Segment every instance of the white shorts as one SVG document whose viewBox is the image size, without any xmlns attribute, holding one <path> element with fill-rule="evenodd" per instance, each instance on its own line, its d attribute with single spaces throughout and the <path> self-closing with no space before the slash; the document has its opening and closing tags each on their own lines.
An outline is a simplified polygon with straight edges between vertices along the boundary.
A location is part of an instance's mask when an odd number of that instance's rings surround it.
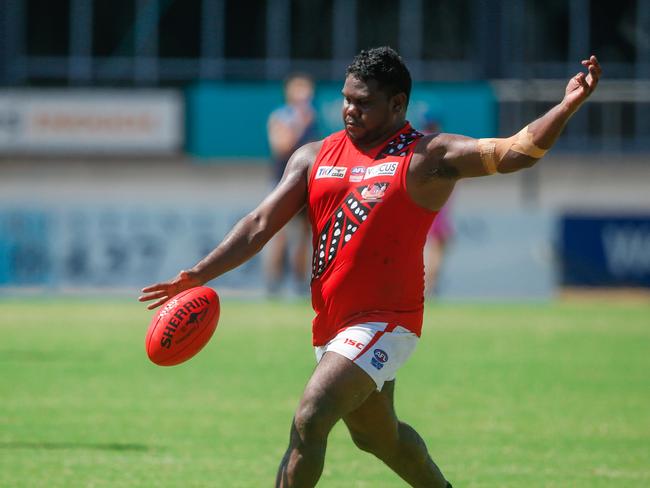
<svg viewBox="0 0 650 488">
<path fill-rule="evenodd" d="M 335 352 L 351 360 L 365 371 L 376 383 L 378 392 L 382 389 L 384 382 L 394 380 L 398 369 L 403 365 L 413 352 L 418 342 L 418 336 L 412 332 L 403 327 L 383 322 L 369 322 L 345 328 L 325 345 L 315 347 L 316 358 L 318 363 L 326 352 Z"/>
</svg>

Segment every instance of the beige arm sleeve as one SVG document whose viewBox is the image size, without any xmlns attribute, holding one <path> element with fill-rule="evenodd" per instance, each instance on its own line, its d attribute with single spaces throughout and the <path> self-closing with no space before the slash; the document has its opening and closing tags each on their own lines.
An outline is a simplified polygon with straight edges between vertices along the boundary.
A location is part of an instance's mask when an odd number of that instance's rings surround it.
<svg viewBox="0 0 650 488">
<path fill-rule="evenodd" d="M 543 157 L 547 150 L 540 148 L 533 143 L 533 135 L 528 130 L 528 125 L 517 134 L 509 138 L 500 138 L 478 139 L 478 148 L 482 163 L 485 169 L 488 174 L 493 174 L 498 171 L 499 165 L 509 150 L 511 150 L 531 157 L 537 159 Z"/>
</svg>

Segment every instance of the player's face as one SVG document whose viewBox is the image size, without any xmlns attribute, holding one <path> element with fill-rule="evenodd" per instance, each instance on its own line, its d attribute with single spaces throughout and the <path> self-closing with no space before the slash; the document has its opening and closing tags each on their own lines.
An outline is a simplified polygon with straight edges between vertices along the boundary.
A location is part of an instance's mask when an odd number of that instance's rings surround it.
<svg viewBox="0 0 650 488">
<path fill-rule="evenodd" d="M 381 137 L 394 128 L 398 116 L 401 112 L 395 110 L 395 97 L 389 97 L 387 93 L 381 90 L 377 81 L 372 79 L 365 82 L 351 75 L 346 78 L 342 92 L 343 100 L 342 114 L 346 132 L 353 141 L 362 144 L 372 142 Z"/>
</svg>

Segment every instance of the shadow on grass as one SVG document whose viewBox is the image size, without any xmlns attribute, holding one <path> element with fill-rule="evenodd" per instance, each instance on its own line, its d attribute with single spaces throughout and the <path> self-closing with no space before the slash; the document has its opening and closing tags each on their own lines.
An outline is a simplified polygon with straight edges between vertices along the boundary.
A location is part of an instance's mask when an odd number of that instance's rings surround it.
<svg viewBox="0 0 650 488">
<path fill-rule="evenodd" d="M 150 450 L 150 446 L 142 444 L 126 443 L 94 443 L 72 442 L 35 442 L 15 441 L 13 442 L 0 442 L 0 450 L 21 449 L 46 450 L 64 450 L 68 449 L 79 450 L 92 450 L 115 451 L 137 451 L 142 452 Z"/>
</svg>

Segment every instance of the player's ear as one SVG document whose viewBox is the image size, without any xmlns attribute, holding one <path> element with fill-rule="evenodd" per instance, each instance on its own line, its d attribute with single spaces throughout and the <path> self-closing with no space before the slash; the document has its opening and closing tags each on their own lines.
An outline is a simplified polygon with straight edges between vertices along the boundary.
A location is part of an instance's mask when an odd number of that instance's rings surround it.
<svg viewBox="0 0 650 488">
<path fill-rule="evenodd" d="M 402 92 L 397 94 L 392 97 L 392 109 L 394 113 L 399 113 L 406 110 L 407 98 L 405 93 Z"/>
</svg>

